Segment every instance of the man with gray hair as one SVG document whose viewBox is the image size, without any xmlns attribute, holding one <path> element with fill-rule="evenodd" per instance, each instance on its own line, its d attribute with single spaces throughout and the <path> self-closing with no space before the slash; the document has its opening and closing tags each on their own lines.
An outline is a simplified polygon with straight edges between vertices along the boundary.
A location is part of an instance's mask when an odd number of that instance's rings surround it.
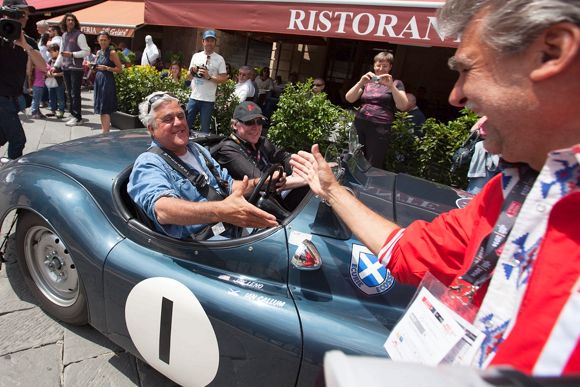
<svg viewBox="0 0 580 387">
<path fill-rule="evenodd" d="M 141 122 L 147 127 L 153 141 L 149 150 L 143 153 L 136 159 L 127 188 L 130 197 L 152 222 L 157 231 L 178 239 L 205 239 L 209 237 L 228 237 L 228 230 L 222 223 L 226 223 L 241 227 L 272 227 L 277 225 L 276 217 L 248 203 L 243 196 L 255 188 L 259 178 L 250 180 L 246 176 L 240 181 L 233 181 L 226 169 L 222 169 L 205 148 L 189 140 L 189 130 L 185 114 L 177 99 L 163 92 L 155 92 L 147 97 L 139 106 Z"/>
<path fill-rule="evenodd" d="M 527 373 L 540 376 L 580 373 L 580 228 L 577 223 L 580 212 L 580 7 L 580 2 L 564 0 L 448 0 L 440 11 L 439 26 L 449 36 L 461 35 L 459 47 L 448 64 L 460 75 L 448 99 L 454 106 L 471 108 L 479 115 L 488 117 L 483 135 L 485 149 L 503 157 L 502 173 L 491 180 L 467 206 L 441 215 L 430 223 L 418 220 L 404 229 L 383 218 L 365 206 L 337 182 L 315 144 L 311 153 L 303 152 L 293 158 L 294 172 L 305 178 L 315 193 L 325 200 L 356 235 L 401 282 L 420 286 L 423 296 L 416 299 L 393 332 L 413 332 L 410 313 L 422 312 L 433 298 L 452 319 L 442 324 L 449 328 L 456 322 L 460 325 L 456 334 L 436 330 L 435 323 L 428 342 L 420 340 L 415 348 L 410 348 L 411 341 L 392 333 L 384 345 L 393 359 L 416 361 L 418 357 L 437 363 L 426 349 L 437 350 L 440 361 L 482 367 L 508 365 Z M 470 344 L 475 350 L 471 356 L 466 350 Z M 475 327 L 469 328 L 459 315 Z M 460 335 L 469 329 L 474 335 Z M 460 352 L 453 342 L 462 344 Z"/>
<path fill-rule="evenodd" d="M 235 87 L 234 93 L 237 97 L 240 102 L 243 102 L 247 100 L 252 100 L 255 93 L 254 87 L 252 83 L 251 77 L 253 70 L 250 66 L 244 65 L 239 68 L 238 73 L 238 81 Z"/>
<path fill-rule="evenodd" d="M 45 20 L 40 20 L 36 22 L 37 31 L 40 36 L 41 36 L 45 33 L 48 33 L 49 25 L 47 21 Z"/>
</svg>

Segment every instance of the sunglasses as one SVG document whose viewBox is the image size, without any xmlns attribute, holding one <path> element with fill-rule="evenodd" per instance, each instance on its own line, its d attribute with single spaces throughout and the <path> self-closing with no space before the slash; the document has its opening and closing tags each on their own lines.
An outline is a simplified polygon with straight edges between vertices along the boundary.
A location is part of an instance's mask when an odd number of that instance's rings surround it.
<svg viewBox="0 0 580 387">
<path fill-rule="evenodd" d="M 314 84 L 315 87 L 320 87 L 324 86 L 324 84 Z"/>
<path fill-rule="evenodd" d="M 156 94 L 149 98 L 148 103 L 148 109 L 147 114 L 151 113 L 152 105 L 160 99 L 165 96 L 169 96 L 175 98 L 173 95 L 166 93 L 158 93 L 160 94 Z"/>
<path fill-rule="evenodd" d="M 246 126 L 261 125 L 263 125 L 263 119 L 261 118 L 257 118 L 247 121 L 239 121 L 242 123 Z"/>
</svg>

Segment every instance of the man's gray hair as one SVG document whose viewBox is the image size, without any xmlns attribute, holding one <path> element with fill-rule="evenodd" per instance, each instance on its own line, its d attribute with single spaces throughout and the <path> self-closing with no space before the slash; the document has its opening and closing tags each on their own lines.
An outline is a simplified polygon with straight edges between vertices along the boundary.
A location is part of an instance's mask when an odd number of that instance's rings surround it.
<svg viewBox="0 0 580 387">
<path fill-rule="evenodd" d="M 483 9 L 487 12 L 482 20 L 482 40 L 500 52 L 506 54 L 513 54 L 524 51 L 542 31 L 550 26 L 560 22 L 570 22 L 580 26 L 580 1 L 560 0 L 447 0 L 438 15 L 438 22 L 440 29 L 445 35 L 450 37 L 462 34 L 471 20 Z"/>
<path fill-rule="evenodd" d="M 157 108 L 162 105 L 166 104 L 170 102 L 175 102 L 179 104 L 179 100 L 165 92 L 157 91 L 147 96 L 144 101 L 139 104 L 139 118 L 142 123 L 145 127 L 149 127 L 150 124 L 154 128 L 156 128 L 156 123 L 154 119 L 154 113 Z M 151 99 L 154 101 L 151 103 Z M 156 96 L 160 96 L 156 98 Z"/>
<path fill-rule="evenodd" d="M 49 23 L 45 20 L 40 20 L 36 22 L 36 25 L 39 27 L 44 27 L 48 28 L 49 27 Z"/>
</svg>

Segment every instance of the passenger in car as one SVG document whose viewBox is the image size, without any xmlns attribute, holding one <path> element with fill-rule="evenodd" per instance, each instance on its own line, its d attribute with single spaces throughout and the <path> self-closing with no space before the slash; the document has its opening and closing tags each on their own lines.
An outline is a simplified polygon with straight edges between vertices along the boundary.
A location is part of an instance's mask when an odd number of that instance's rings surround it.
<svg viewBox="0 0 580 387">
<path fill-rule="evenodd" d="M 254 189 L 259 179 L 248 179 L 247 175 L 238 180 L 233 180 L 226 169 L 222 169 L 205 148 L 189 140 L 189 132 L 185 113 L 176 98 L 163 92 L 157 92 L 150 95 L 139 105 L 140 119 L 147 128 L 153 140 L 151 148 L 136 159 L 127 188 L 130 197 L 147 215 L 153 222 L 157 231 L 178 239 L 204 239 L 214 237 L 227 237 L 232 236 L 225 223 L 241 227 L 263 228 L 276 226 L 277 222 L 274 216 L 248 203 L 243 196 Z"/>
<path fill-rule="evenodd" d="M 282 203 L 287 209 L 293 209 L 297 201 L 303 197 L 307 189 L 293 190 L 299 187 L 306 187 L 306 182 L 302 178 L 291 174 L 292 170 L 290 163 L 291 154 L 273 145 L 262 133 L 263 124 L 266 119 L 257 103 L 246 101 L 241 103 L 235 108 L 231 124 L 233 132 L 212 150 L 212 155 L 222 167 L 226 167 L 233 178 L 240 179 L 244 176 L 251 178 L 259 178 L 273 165 L 277 163 L 282 165 L 287 175 L 284 190 L 281 194 L 284 199 Z"/>
</svg>

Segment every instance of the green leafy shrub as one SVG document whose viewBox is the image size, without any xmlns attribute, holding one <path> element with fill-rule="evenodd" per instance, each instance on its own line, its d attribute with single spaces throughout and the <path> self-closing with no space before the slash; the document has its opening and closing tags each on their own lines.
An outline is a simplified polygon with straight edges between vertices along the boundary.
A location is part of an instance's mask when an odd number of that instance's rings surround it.
<svg viewBox="0 0 580 387">
<path fill-rule="evenodd" d="M 121 73 L 115 74 L 116 87 L 118 104 L 118 110 L 125 113 L 136 115 L 138 114 L 138 105 L 150 94 L 156 91 L 165 91 L 173 95 L 178 98 L 181 104 L 186 104 L 190 93 L 189 89 L 184 86 L 183 83 L 174 82 L 171 78 L 167 77 L 162 78 L 160 72 L 152 66 L 133 66 L 124 69 Z"/>
<path fill-rule="evenodd" d="M 460 117 L 445 124 L 431 118 L 427 119 L 422 128 L 424 135 L 422 139 L 417 137 L 411 132 L 412 125 L 408 119 L 408 113 L 397 113 L 391 129 L 391 138 L 388 148 L 385 168 L 390 171 L 406 173 L 444 184 L 462 188 L 467 186 L 467 166 L 450 173 L 452 155 L 463 143 L 468 136 L 471 128 L 478 118 L 476 114 L 467 109 L 462 109 Z"/>
<path fill-rule="evenodd" d="M 130 51 L 125 55 L 122 50 L 116 50 L 117 54 L 122 64 L 126 65 L 130 65 L 134 64 L 136 59 L 136 55 L 134 52 Z"/>
<path fill-rule="evenodd" d="M 406 173 L 412 175 L 418 176 L 420 164 L 416 155 L 420 140 L 413 132 L 413 124 L 410 120 L 410 115 L 405 112 L 396 112 L 394 121 L 391 127 L 390 137 L 385 162 L 385 169 L 390 171 Z"/>
<path fill-rule="evenodd" d="M 213 114 L 217 125 L 216 130 L 218 134 L 229 135 L 231 131 L 230 123 L 236 106 L 239 104 L 238 100 L 234 93 L 236 82 L 229 80 L 226 82 L 218 85 L 216 96 L 215 106 Z"/>
<path fill-rule="evenodd" d="M 325 93 L 312 94 L 312 78 L 303 83 L 288 84 L 280 97 L 277 107 L 271 118 L 271 125 L 268 132 L 268 137 L 273 143 L 283 147 L 290 151 L 295 152 L 299 150 L 309 150 L 313 143 L 319 143 L 323 152 L 330 143 L 336 143 L 339 149 L 347 146 L 348 131 L 353 119 L 352 113 L 331 103 L 327 98 Z"/>
</svg>

